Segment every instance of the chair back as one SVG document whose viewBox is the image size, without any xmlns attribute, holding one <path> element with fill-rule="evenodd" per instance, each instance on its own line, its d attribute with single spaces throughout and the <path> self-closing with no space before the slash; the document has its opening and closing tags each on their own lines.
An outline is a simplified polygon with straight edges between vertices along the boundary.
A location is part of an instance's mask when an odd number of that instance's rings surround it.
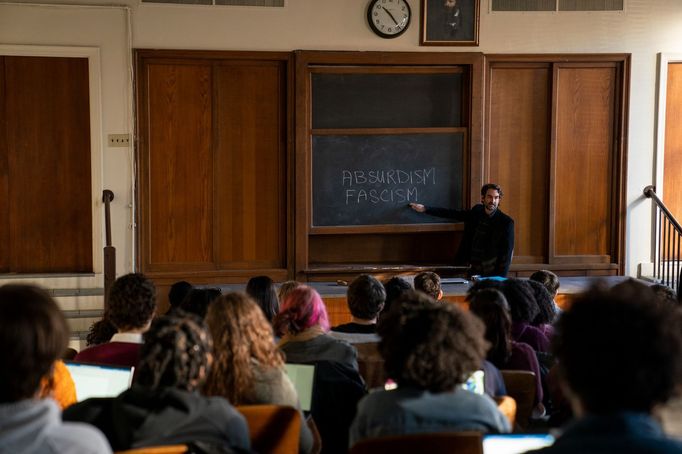
<svg viewBox="0 0 682 454">
<path fill-rule="evenodd" d="M 357 343 L 352 345 L 357 349 L 358 359 L 359 371 L 365 382 L 368 389 L 384 386 L 387 379 L 384 368 L 384 360 L 378 352 L 378 342 L 370 342 L 366 343 Z"/>
<path fill-rule="evenodd" d="M 535 373 L 529 371 L 513 370 L 501 370 L 502 375 L 504 380 L 508 395 L 516 401 L 516 429 L 527 429 L 533 411 L 535 398 L 537 393 Z"/>
<path fill-rule="evenodd" d="M 422 452 L 433 454 L 483 454 L 482 441 L 482 434 L 478 432 L 446 432 L 441 433 L 415 434 L 364 439 L 360 441 L 351 447 L 349 454 L 371 454 L 380 453 L 403 454 Z"/>
<path fill-rule="evenodd" d="M 249 429 L 252 449 L 257 452 L 279 454 L 297 454 L 299 450 L 300 427 L 302 423 L 299 411 L 293 407 L 273 405 L 245 405 L 235 407 L 246 419 Z"/>
<path fill-rule="evenodd" d="M 185 454 L 188 450 L 188 446 L 184 444 L 178 445 L 172 445 L 156 446 L 144 447 L 132 449 L 121 451 L 116 451 L 116 454 Z"/>
</svg>

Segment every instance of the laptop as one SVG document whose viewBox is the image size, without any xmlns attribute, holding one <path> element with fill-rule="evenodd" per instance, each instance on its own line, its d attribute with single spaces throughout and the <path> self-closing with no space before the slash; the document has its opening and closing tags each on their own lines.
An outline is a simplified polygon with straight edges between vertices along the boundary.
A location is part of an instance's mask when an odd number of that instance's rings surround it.
<svg viewBox="0 0 682 454">
<path fill-rule="evenodd" d="M 484 378 L 484 370 L 477 370 L 470 375 L 466 381 L 466 382 L 461 385 L 463 389 L 473 392 L 473 393 L 481 395 L 485 393 Z"/>
<path fill-rule="evenodd" d="M 548 434 L 492 434 L 483 436 L 483 454 L 517 454 L 524 453 L 529 450 L 538 449 L 552 445 L 555 439 L 552 435 Z"/>
<path fill-rule="evenodd" d="M 93 397 L 114 397 L 126 390 L 131 386 L 134 372 L 134 367 L 130 367 L 70 362 L 65 363 L 73 379 L 75 385 L 77 400 L 80 401 Z"/>
<path fill-rule="evenodd" d="M 293 384 L 298 394 L 301 410 L 310 412 L 313 392 L 313 382 L 315 369 L 315 365 L 294 364 L 286 363 L 285 368 L 286 372 Z"/>
</svg>

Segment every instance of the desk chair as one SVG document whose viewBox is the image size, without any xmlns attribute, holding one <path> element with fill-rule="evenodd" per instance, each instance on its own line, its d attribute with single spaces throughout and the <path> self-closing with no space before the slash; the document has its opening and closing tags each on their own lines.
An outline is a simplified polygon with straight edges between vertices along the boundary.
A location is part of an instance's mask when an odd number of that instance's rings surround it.
<svg viewBox="0 0 682 454">
<path fill-rule="evenodd" d="M 529 371 L 513 370 L 501 370 L 504 382 L 507 390 L 507 394 L 515 400 L 517 408 L 516 413 L 516 425 L 514 428 L 514 432 L 522 431 L 528 428 L 531 416 L 533 411 L 536 394 L 536 381 L 535 374 Z"/>
<path fill-rule="evenodd" d="M 378 342 L 369 342 L 367 343 L 357 343 L 352 345 L 356 348 L 358 355 L 358 362 L 360 375 L 362 376 L 368 389 L 384 386 L 387 379 L 384 368 L 384 360 L 378 352 Z"/>
<path fill-rule="evenodd" d="M 302 423 L 299 411 L 293 407 L 273 405 L 244 405 L 235 407 L 246 419 L 249 429 L 252 449 L 256 452 L 278 454 L 297 454 L 299 449 L 300 426 Z"/>
<path fill-rule="evenodd" d="M 349 454 L 373 454 L 377 453 L 408 454 L 423 452 L 431 454 L 483 454 L 482 441 L 482 434 L 477 432 L 446 432 L 441 433 L 415 434 L 364 439 L 360 441 L 351 447 Z"/>
</svg>

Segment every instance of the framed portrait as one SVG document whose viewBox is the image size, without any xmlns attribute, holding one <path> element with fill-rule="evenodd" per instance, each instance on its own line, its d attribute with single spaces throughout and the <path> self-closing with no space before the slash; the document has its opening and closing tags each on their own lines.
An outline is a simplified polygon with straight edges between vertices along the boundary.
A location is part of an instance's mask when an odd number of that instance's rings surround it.
<svg viewBox="0 0 682 454">
<path fill-rule="evenodd" d="M 431 46 L 479 46 L 479 14 L 480 0 L 421 0 L 421 22 L 420 45 Z"/>
</svg>

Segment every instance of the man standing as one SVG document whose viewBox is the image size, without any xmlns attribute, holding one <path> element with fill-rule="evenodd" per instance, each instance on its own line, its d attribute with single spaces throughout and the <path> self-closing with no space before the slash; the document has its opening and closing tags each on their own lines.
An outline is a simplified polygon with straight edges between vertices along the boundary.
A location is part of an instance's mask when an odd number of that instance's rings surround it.
<svg viewBox="0 0 682 454">
<path fill-rule="evenodd" d="M 457 261 L 470 264 L 470 275 L 493 276 L 507 276 L 514 246 L 514 222 L 512 218 L 502 212 L 498 207 L 503 194 L 499 184 L 487 183 L 481 189 L 481 204 L 477 204 L 469 210 L 455 210 L 425 206 L 421 204 L 411 203 L 409 207 L 418 212 L 454 220 L 464 222 L 464 231 L 457 257 Z"/>
</svg>

